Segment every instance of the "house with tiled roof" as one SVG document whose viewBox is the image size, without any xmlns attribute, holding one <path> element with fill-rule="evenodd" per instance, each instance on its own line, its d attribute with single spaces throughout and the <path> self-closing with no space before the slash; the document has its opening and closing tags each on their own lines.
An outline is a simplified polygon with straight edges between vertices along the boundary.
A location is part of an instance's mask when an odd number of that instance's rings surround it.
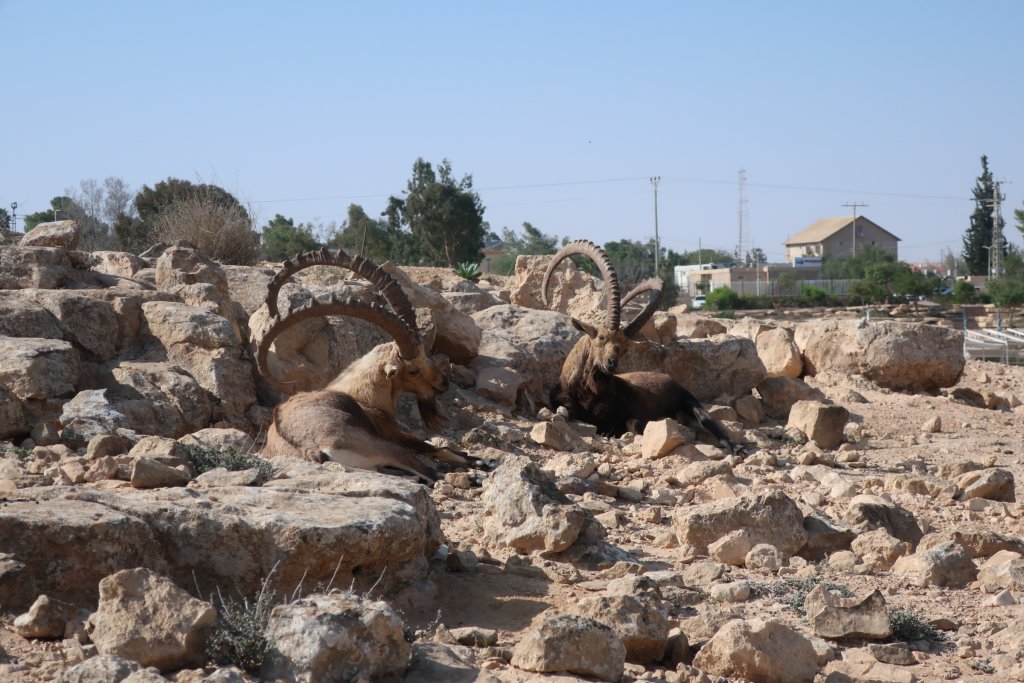
<svg viewBox="0 0 1024 683">
<path fill-rule="evenodd" d="M 820 266 L 822 257 L 850 257 L 869 245 L 887 252 L 898 258 L 898 243 L 901 239 L 864 216 L 845 216 L 841 217 L 821 219 L 784 242 L 786 248 L 787 260 L 792 266 Z"/>
</svg>

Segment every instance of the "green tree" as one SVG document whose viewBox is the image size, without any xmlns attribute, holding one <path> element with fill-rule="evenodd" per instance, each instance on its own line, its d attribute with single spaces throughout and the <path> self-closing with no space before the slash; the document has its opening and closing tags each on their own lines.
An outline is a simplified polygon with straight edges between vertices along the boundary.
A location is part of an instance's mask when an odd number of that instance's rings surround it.
<svg viewBox="0 0 1024 683">
<path fill-rule="evenodd" d="M 10 214 L 6 208 L 0 207 L 0 231 L 11 231 L 11 218 Z"/>
<path fill-rule="evenodd" d="M 759 247 L 756 247 L 747 252 L 746 257 L 746 266 L 751 267 L 762 266 L 766 264 L 767 258 L 763 249 Z"/>
<path fill-rule="evenodd" d="M 989 255 L 987 247 L 991 247 L 994 224 L 992 206 L 996 189 L 992 174 L 989 169 L 987 156 L 981 156 L 982 174 L 977 178 L 973 193 L 975 208 L 970 217 L 970 225 L 964 234 L 962 255 L 971 275 L 988 275 Z M 1004 222 L 1000 216 L 1000 228 Z"/>
<path fill-rule="evenodd" d="M 840 256 L 840 257 L 825 255 L 822 262 L 822 279 L 845 279 L 856 280 L 866 278 L 869 267 L 880 264 L 892 264 L 897 261 L 894 255 L 874 245 L 867 245 L 854 256 Z"/>
<path fill-rule="evenodd" d="M 227 240 L 250 249 L 254 239 L 258 247 L 258 236 L 251 230 L 252 222 L 250 214 L 234 196 L 219 186 L 208 184 L 198 184 L 172 177 L 157 183 L 151 188 L 146 185 L 136 194 L 133 201 L 135 215 L 119 217 L 114 226 L 114 231 L 124 250 L 136 252 L 146 249 L 152 244 L 169 236 L 167 216 L 172 213 L 189 216 L 191 220 L 205 220 L 201 232 L 214 242 L 221 242 L 215 232 L 224 229 L 232 230 L 237 240 Z M 243 232 L 247 224 L 254 238 Z M 188 203 L 187 209 L 175 206 Z M 206 252 L 212 258 L 218 258 L 212 253 Z M 193 236 L 200 233 L 192 230 Z"/>
<path fill-rule="evenodd" d="M 558 236 L 546 234 L 528 222 L 523 222 L 521 235 L 507 227 L 503 228 L 501 238 L 493 232 L 488 233 L 485 241 L 488 246 L 492 244 L 499 245 L 504 249 L 504 253 L 494 258 L 491 264 L 491 271 L 501 275 L 511 275 L 514 271 L 515 263 L 519 255 L 541 255 L 554 254 L 558 248 L 559 240 Z"/>
<path fill-rule="evenodd" d="M 311 226 L 303 225 L 295 226 L 293 219 L 278 214 L 261 229 L 263 250 L 267 259 L 275 261 L 281 261 L 291 256 L 317 248 L 321 245 L 314 235 Z"/>
<path fill-rule="evenodd" d="M 1024 208 L 1019 209 L 1014 209 L 1014 216 L 1016 224 L 1016 228 L 1024 235 Z"/>
<path fill-rule="evenodd" d="M 385 212 L 393 233 L 397 235 L 400 228 L 407 227 L 416 239 L 420 260 L 427 265 L 442 265 L 453 269 L 455 264 L 468 261 L 480 262 L 487 227 L 483 219 L 484 207 L 477 193 L 473 191 L 472 176 L 468 174 L 458 181 L 453 177 L 451 162 L 445 158 L 439 165 L 436 174 L 430 163 L 420 158 L 414 163 L 412 177 L 408 182 L 404 198 L 390 197 L 388 207 Z"/>
<path fill-rule="evenodd" d="M 380 263 L 390 260 L 400 264 L 412 264 L 416 262 L 415 253 L 414 236 L 407 230 L 403 228 L 397 215 L 394 223 L 388 218 L 374 219 L 368 216 L 363 208 L 357 204 L 351 204 L 348 208 L 346 218 L 338 229 L 328 235 L 327 246 L 333 248 L 341 248 L 351 253 L 361 255 L 374 261 Z"/>
</svg>

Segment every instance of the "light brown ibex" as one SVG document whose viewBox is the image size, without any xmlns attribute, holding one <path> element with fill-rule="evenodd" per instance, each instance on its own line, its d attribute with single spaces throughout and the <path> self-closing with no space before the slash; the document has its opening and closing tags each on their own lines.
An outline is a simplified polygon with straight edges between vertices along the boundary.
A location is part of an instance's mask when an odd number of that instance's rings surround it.
<svg viewBox="0 0 1024 683">
<path fill-rule="evenodd" d="M 281 392 L 288 388 L 267 369 L 269 347 L 282 332 L 307 319 L 334 315 L 355 317 L 373 323 L 389 334 L 395 341 L 378 345 L 361 358 L 354 361 L 322 390 L 298 393 L 275 407 L 263 452 L 265 457 L 295 457 L 320 462 L 331 460 L 350 467 L 411 474 L 429 483 L 439 478 L 441 462 L 464 467 L 473 463 L 463 454 L 422 441 L 400 428 L 397 421 L 397 400 L 403 392 L 415 393 L 421 417 L 426 426 L 435 428 L 445 420 L 436 398 L 448 389 L 447 360 L 429 356 L 430 340 L 421 340 L 412 306 L 396 281 L 372 261 L 337 250 L 322 249 L 287 259 L 268 287 L 266 305 L 274 321 L 257 343 L 255 352 L 259 373 Z M 353 300 L 314 301 L 283 316 L 278 314 L 277 295 L 284 282 L 296 272 L 315 265 L 346 267 L 368 280 L 380 292 L 390 308 Z"/>
<path fill-rule="evenodd" d="M 669 375 L 659 372 L 637 372 L 617 373 L 623 355 L 660 303 L 663 283 L 659 277 L 646 280 L 620 300 L 618 277 L 608 256 L 600 247 L 586 240 L 578 240 L 564 246 L 549 262 L 542 281 L 542 300 L 547 307 L 551 276 L 562 261 L 574 254 L 588 256 L 596 263 L 603 277 L 607 298 L 606 321 L 594 326 L 572 317 L 572 324 L 584 334 L 571 350 L 563 364 L 558 384 L 551 393 L 552 407 L 565 406 L 571 418 L 594 424 L 600 433 L 618 436 L 631 429 L 642 430 L 648 421 L 671 417 L 710 434 L 723 446 L 732 451 L 738 450 L 723 429 L 692 394 Z M 649 304 L 631 321 L 620 330 L 622 305 L 643 292 L 650 292 Z"/>
</svg>

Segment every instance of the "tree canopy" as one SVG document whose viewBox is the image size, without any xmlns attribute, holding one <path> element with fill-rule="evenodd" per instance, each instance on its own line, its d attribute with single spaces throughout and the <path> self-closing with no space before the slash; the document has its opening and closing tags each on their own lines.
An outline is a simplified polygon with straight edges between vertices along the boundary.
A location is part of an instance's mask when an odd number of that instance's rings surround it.
<svg viewBox="0 0 1024 683">
<path fill-rule="evenodd" d="M 454 267 L 458 262 L 480 262 L 487 227 L 483 219 L 484 207 L 477 193 L 473 191 L 472 176 L 467 174 L 457 181 L 453 176 L 451 162 L 445 158 L 435 171 L 430 163 L 420 158 L 414 163 L 412 174 L 403 198 L 391 197 L 386 211 L 393 233 L 397 234 L 401 228 L 408 228 L 415 238 L 419 261 L 425 265 Z"/>
<path fill-rule="evenodd" d="M 963 236 L 963 250 L 962 255 L 971 275 L 988 275 L 989 251 L 986 247 L 991 247 L 994 225 L 992 202 L 994 201 L 996 189 L 992 174 L 989 168 L 987 156 L 981 156 L 982 174 L 977 178 L 973 193 L 975 208 L 970 217 L 970 224 Z M 1000 227 L 1003 227 L 1003 221 L 1000 216 Z"/>
<path fill-rule="evenodd" d="M 263 251 L 268 260 L 281 261 L 293 255 L 315 249 L 322 246 L 313 233 L 312 226 L 301 224 L 295 227 L 293 219 L 276 214 L 273 220 L 269 221 L 261 230 Z"/>
</svg>

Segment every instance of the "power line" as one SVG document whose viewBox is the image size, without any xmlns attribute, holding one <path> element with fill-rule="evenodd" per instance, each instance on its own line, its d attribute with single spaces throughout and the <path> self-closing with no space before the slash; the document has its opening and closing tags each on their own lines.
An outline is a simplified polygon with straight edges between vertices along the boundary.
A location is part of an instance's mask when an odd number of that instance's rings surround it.
<svg viewBox="0 0 1024 683">
<path fill-rule="evenodd" d="M 852 230 L 853 234 L 852 243 L 852 255 L 856 257 L 856 240 L 857 234 L 856 229 L 857 207 L 866 207 L 870 205 L 863 203 L 854 202 L 852 203 L 846 203 L 841 206 L 853 208 L 853 217 Z"/>
</svg>

